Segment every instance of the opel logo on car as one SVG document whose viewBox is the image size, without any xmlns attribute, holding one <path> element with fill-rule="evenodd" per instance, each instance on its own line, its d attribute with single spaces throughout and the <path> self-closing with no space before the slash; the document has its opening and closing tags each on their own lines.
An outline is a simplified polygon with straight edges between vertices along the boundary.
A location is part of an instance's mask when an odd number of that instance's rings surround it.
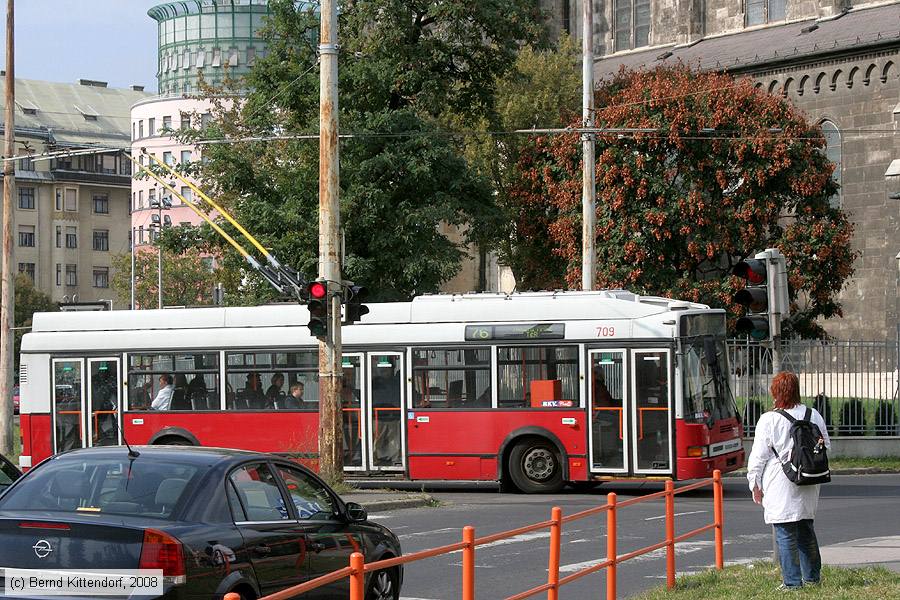
<svg viewBox="0 0 900 600">
<path fill-rule="evenodd" d="M 32 547 L 37 557 L 42 559 L 47 557 L 53 550 L 50 543 L 47 541 L 42 539 L 35 543 Z"/>
</svg>

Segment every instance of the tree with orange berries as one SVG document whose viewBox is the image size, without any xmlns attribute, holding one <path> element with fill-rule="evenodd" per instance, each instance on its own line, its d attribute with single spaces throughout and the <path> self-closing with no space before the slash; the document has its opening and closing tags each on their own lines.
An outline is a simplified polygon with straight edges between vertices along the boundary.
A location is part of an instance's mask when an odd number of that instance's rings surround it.
<svg viewBox="0 0 900 600">
<path fill-rule="evenodd" d="M 852 272 L 856 253 L 851 246 L 853 227 L 845 214 L 831 202 L 837 191 L 820 129 L 783 98 L 756 89 L 750 80 L 678 66 L 635 71 L 622 70 L 596 91 L 596 127 L 617 131 L 598 134 L 596 155 L 597 191 L 597 286 L 684 299 L 726 308 L 733 322 L 742 309 L 731 300 L 741 281 L 729 273 L 736 262 L 768 247 L 778 247 L 787 256 L 792 312 L 789 332 L 806 337 L 824 336 L 819 320 L 842 315 L 837 295 Z M 576 287 L 581 278 L 581 157 L 579 132 L 535 137 L 520 156 L 516 188 L 509 195 L 513 214 L 519 215 L 512 228 L 513 250 L 507 258 L 522 288 Z"/>
</svg>

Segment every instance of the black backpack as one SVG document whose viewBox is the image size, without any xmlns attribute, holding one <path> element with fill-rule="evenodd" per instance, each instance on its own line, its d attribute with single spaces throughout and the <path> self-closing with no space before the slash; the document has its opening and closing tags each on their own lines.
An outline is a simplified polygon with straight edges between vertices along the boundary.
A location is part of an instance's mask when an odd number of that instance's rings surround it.
<svg viewBox="0 0 900 600">
<path fill-rule="evenodd" d="M 803 419 L 796 419 L 784 410 L 778 409 L 773 411 L 787 418 L 791 423 L 789 435 L 793 442 L 789 460 L 785 462 L 772 448 L 773 452 L 782 464 L 783 470 L 788 479 L 797 485 L 813 485 L 826 483 L 831 481 L 828 459 L 823 436 L 818 426 L 811 422 L 812 411 L 808 406 Z"/>
</svg>

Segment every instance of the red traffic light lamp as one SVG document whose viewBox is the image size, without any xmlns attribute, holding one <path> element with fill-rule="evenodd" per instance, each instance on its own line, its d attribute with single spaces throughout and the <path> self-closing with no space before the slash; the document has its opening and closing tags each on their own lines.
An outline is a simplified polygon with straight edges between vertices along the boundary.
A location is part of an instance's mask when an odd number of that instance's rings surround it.
<svg viewBox="0 0 900 600">
<path fill-rule="evenodd" d="M 311 335 L 320 339 L 327 339 L 329 328 L 328 324 L 329 318 L 329 306 L 327 290 L 327 281 L 319 279 L 308 283 L 306 288 L 307 296 L 307 306 L 310 315 L 310 319 L 307 325 Z"/>
</svg>

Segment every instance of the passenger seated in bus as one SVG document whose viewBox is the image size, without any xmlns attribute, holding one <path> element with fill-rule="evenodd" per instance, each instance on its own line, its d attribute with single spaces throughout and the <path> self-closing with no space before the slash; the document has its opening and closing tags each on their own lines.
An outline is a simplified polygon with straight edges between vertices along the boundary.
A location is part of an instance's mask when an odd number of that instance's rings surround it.
<svg viewBox="0 0 900 600">
<path fill-rule="evenodd" d="M 276 373 L 272 375 L 271 384 L 265 392 L 265 397 L 270 409 L 271 408 L 277 408 L 278 401 L 284 399 L 285 395 L 282 390 L 284 383 L 284 375 L 280 373 Z"/>
<path fill-rule="evenodd" d="M 190 410 L 191 408 L 189 402 L 187 389 L 188 385 L 186 375 L 180 373 L 174 374 L 174 389 L 169 408 L 169 410 Z"/>
<path fill-rule="evenodd" d="M 208 404 L 208 392 L 203 375 L 198 374 L 189 382 L 187 390 L 187 396 L 193 410 L 206 410 L 210 408 Z"/>
<path fill-rule="evenodd" d="M 170 406 L 174 392 L 173 377 L 167 374 L 159 375 L 159 380 L 160 388 L 156 396 L 149 407 L 153 410 L 166 411 L 170 409 Z"/>
<path fill-rule="evenodd" d="M 302 382 L 298 382 L 291 385 L 289 395 L 280 400 L 276 400 L 276 409 L 297 409 L 301 408 L 303 403 L 304 384 Z"/>
<path fill-rule="evenodd" d="M 245 387 L 240 395 L 243 405 L 250 409 L 261 409 L 265 408 L 265 397 L 261 388 L 261 379 L 258 372 L 249 372 L 246 377 Z"/>
</svg>

